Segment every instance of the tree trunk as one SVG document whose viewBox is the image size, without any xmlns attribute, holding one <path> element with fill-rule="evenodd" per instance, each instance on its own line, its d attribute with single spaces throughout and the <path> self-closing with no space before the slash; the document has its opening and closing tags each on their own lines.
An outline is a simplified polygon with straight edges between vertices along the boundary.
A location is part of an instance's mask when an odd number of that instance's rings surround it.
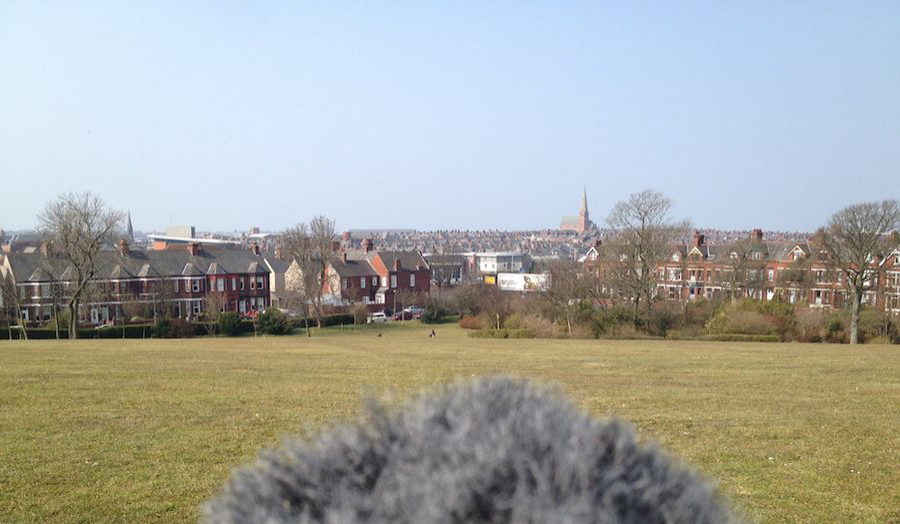
<svg viewBox="0 0 900 524">
<path fill-rule="evenodd" d="M 859 290 L 855 289 L 853 291 L 853 301 L 851 305 L 851 323 L 850 327 L 851 331 L 850 336 L 850 344 L 858 344 L 858 329 L 859 317 L 861 306 L 862 294 Z"/>
<path fill-rule="evenodd" d="M 69 310 L 70 316 L 68 330 L 69 340 L 77 339 L 78 332 L 77 334 L 78 319 L 77 315 L 78 311 L 78 299 L 73 299 L 69 304 Z"/>
<path fill-rule="evenodd" d="M 22 315 L 20 306 L 16 305 L 17 313 L 17 321 L 20 327 L 20 339 L 28 340 L 28 336 L 26 324 Z"/>
<path fill-rule="evenodd" d="M 59 315 L 59 307 L 54 298 L 54 304 L 53 308 L 54 312 L 54 318 L 55 330 L 56 340 L 60 339 Z"/>
</svg>

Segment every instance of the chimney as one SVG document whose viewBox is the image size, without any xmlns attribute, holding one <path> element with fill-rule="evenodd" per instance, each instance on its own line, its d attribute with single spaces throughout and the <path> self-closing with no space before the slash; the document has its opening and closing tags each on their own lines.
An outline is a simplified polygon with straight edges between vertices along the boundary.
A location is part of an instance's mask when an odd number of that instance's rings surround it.
<svg viewBox="0 0 900 524">
<path fill-rule="evenodd" d="M 256 256 L 260 255 L 260 251 L 259 244 L 255 240 L 250 243 L 250 249 Z"/>
<path fill-rule="evenodd" d="M 394 271 L 400 271 L 401 269 L 401 262 L 399 257 L 396 257 L 394 260 Z"/>
<path fill-rule="evenodd" d="M 598 250 L 601 248 L 602 244 L 602 239 L 600 239 L 598 238 L 595 242 L 594 247 Z"/>
<path fill-rule="evenodd" d="M 40 244 L 40 251 L 43 256 L 48 256 L 51 251 L 50 241 L 48 240 L 43 240 Z"/>
<path fill-rule="evenodd" d="M 350 243 L 352 239 L 350 231 L 346 231 L 342 233 L 342 239 L 343 243 L 347 244 L 351 244 Z"/>
<path fill-rule="evenodd" d="M 751 234 L 751 239 L 757 242 L 761 242 L 763 239 L 763 233 L 761 229 L 753 229 L 753 230 Z"/>
<path fill-rule="evenodd" d="M 340 259 L 341 257 L 341 262 L 346 264 L 347 262 L 347 254 L 346 252 L 342 250 L 341 252 Z"/>
<path fill-rule="evenodd" d="M 194 256 L 198 255 L 201 249 L 201 244 L 197 242 L 192 242 L 187 244 L 187 249 L 190 253 L 193 257 Z"/>
<path fill-rule="evenodd" d="M 129 245 L 127 239 L 121 238 L 118 242 L 117 249 L 121 256 L 126 257 L 129 255 Z"/>
<path fill-rule="evenodd" d="M 694 246 L 697 247 L 703 246 L 705 242 L 705 236 L 698 231 L 695 231 L 694 236 Z"/>
<path fill-rule="evenodd" d="M 367 253 L 371 252 L 374 248 L 374 244 L 372 240 L 373 239 L 367 238 L 363 240 L 362 241 L 361 245 L 364 252 Z"/>
</svg>

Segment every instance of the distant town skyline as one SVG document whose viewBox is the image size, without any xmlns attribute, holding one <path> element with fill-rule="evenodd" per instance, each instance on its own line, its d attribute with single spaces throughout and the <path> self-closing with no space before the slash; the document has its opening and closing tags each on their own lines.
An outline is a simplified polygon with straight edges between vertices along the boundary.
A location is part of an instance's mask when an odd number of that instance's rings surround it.
<svg viewBox="0 0 900 524">
<path fill-rule="evenodd" d="M 63 192 L 93 191 L 113 207 L 131 211 L 136 230 L 163 229 L 166 225 L 192 224 L 205 231 L 240 231 L 254 225 L 273 232 L 320 214 L 335 218 L 339 229 L 371 228 L 540 230 L 558 228 L 562 217 L 578 214 L 583 187 L 587 189 L 592 219 L 599 227 L 615 202 L 646 188 L 659 190 L 675 201 L 674 214 L 705 228 L 815 231 L 840 207 L 900 195 L 900 2 L 802 2 L 724 5 L 674 2 L 655 6 L 605 2 L 461 3 L 434 5 L 411 2 L 364 5 L 346 2 L 242 4 L 0 1 L 0 125 L 0 226 L 10 230 L 32 229 L 43 206 Z"/>
</svg>

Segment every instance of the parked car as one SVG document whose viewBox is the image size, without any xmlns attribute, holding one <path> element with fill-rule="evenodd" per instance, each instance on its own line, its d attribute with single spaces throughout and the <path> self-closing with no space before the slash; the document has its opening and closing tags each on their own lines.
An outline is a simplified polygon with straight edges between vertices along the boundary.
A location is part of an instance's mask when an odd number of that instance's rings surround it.
<svg viewBox="0 0 900 524">
<path fill-rule="evenodd" d="M 384 312 L 376 312 L 369 316 L 367 320 L 368 323 L 384 323 L 387 321 L 387 317 Z"/>
<path fill-rule="evenodd" d="M 425 311 L 425 309 L 421 307 L 417 306 L 412 306 L 405 309 L 410 313 L 411 313 L 414 319 L 421 319 Z"/>
<path fill-rule="evenodd" d="M 413 313 L 407 310 L 402 311 L 397 313 L 393 315 L 393 320 L 397 321 L 402 320 L 411 320 L 415 318 Z"/>
</svg>

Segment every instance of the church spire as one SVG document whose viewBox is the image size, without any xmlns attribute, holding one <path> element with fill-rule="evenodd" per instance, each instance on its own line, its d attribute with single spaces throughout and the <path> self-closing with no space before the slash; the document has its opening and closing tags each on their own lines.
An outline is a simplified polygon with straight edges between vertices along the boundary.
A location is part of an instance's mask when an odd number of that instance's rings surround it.
<svg viewBox="0 0 900 524">
<path fill-rule="evenodd" d="M 130 211 L 128 211 L 127 219 L 126 232 L 126 236 L 130 243 L 134 243 L 134 236 L 132 223 L 131 218 Z"/>
<path fill-rule="evenodd" d="M 586 187 L 584 187 L 583 192 L 582 202 L 581 209 L 581 213 L 586 215 L 588 213 L 588 209 L 586 191 Z"/>
</svg>

